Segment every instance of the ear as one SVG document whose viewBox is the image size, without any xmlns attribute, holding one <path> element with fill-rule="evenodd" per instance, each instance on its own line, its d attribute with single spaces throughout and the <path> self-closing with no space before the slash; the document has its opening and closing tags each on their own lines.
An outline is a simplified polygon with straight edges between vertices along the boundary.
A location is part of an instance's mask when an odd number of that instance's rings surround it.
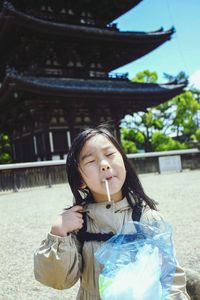
<svg viewBox="0 0 200 300">
<path fill-rule="evenodd" d="M 81 182 L 80 189 L 85 189 L 87 186 L 84 182 Z"/>
</svg>

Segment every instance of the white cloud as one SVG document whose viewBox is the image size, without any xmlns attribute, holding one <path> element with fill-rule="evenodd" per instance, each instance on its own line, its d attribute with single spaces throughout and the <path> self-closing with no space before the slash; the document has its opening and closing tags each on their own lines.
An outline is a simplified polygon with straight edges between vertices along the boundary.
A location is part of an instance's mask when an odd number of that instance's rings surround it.
<svg viewBox="0 0 200 300">
<path fill-rule="evenodd" d="M 189 85 L 192 87 L 200 90 L 200 70 L 197 70 L 196 72 L 189 77 Z"/>
</svg>

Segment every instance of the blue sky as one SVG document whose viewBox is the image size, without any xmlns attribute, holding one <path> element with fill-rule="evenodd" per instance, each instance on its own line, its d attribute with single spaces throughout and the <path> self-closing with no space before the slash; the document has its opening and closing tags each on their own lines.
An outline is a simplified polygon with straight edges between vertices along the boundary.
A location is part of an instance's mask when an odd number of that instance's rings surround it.
<svg viewBox="0 0 200 300">
<path fill-rule="evenodd" d="M 165 31 L 174 26 L 176 31 L 171 40 L 165 43 L 153 51 L 143 57 L 114 71 L 119 73 L 128 72 L 129 74 L 129 78 L 133 78 L 137 72 L 147 69 L 158 72 L 159 78 L 159 82 L 165 82 L 163 75 L 164 72 L 172 75 L 177 75 L 180 71 L 184 71 L 198 82 L 200 82 L 200 0 L 144 0 L 134 8 L 119 18 L 114 21 L 118 24 L 119 31 L 153 31 L 163 27 Z"/>
</svg>

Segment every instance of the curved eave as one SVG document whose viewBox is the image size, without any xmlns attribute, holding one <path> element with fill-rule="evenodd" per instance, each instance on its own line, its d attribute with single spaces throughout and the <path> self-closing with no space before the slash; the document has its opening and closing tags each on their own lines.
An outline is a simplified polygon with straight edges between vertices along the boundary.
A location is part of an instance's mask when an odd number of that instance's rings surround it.
<svg viewBox="0 0 200 300">
<path fill-rule="evenodd" d="M 49 100 L 54 96 L 64 98 L 63 101 L 67 101 L 73 98 L 84 98 L 89 99 L 92 101 L 98 99 L 107 100 L 105 101 L 114 100 L 114 101 L 121 100 L 126 101 L 131 100 L 136 102 L 144 100 L 151 106 L 157 105 L 181 93 L 186 85 L 186 83 L 176 84 L 149 84 L 119 81 L 106 80 L 76 79 L 52 79 L 33 77 L 28 76 L 24 77 L 11 75 L 13 76 L 7 76 L 0 90 L 0 104 L 5 101 L 8 102 L 10 97 L 14 92 L 18 91 L 18 92 L 49 96 Z"/>
<path fill-rule="evenodd" d="M 107 29 L 103 29 L 91 27 L 66 24 L 54 23 L 39 19 L 15 10 L 12 6 L 4 8 L 0 17 L 0 49 L 1 61 L 6 62 L 11 50 L 14 51 L 16 40 L 17 42 L 17 34 L 19 35 L 20 29 L 30 35 L 33 33 L 37 32 L 44 36 L 47 39 L 60 38 L 60 42 L 66 42 L 66 41 L 72 45 L 76 44 L 79 48 L 89 44 L 90 44 L 90 49 L 95 51 L 96 47 L 102 47 L 107 50 L 109 55 L 109 49 L 111 52 L 115 49 L 114 53 L 118 54 L 118 58 L 107 62 L 107 67 L 106 72 L 109 72 L 133 61 L 147 54 L 158 47 L 171 38 L 174 31 L 174 27 L 167 31 L 162 29 L 152 32 L 121 32 Z M 15 33 L 17 28 L 19 28 L 18 33 Z"/>
<path fill-rule="evenodd" d="M 88 6 L 92 15 L 95 19 L 104 21 L 107 23 L 109 23 L 137 5 L 143 0 L 100 0 L 102 1 L 96 0 L 91 0 L 87 1 L 81 0 L 76 0 L 76 4 L 79 8 L 80 10 L 86 8 L 87 10 Z M 25 8 L 29 9 L 30 7 L 34 9 L 34 5 L 32 5 L 28 3 L 28 7 L 27 4 L 28 1 L 20 1 L 23 2 L 19 4 L 19 6 L 14 5 L 18 10 L 22 10 L 19 8 L 22 7 L 24 12 Z"/>
<path fill-rule="evenodd" d="M 93 14 L 95 18 L 100 18 L 98 19 L 104 20 L 108 23 L 119 17 L 125 13 L 139 4 L 143 0 L 117 0 L 111 1 L 105 0 L 107 1 L 100 0 L 102 1 L 96 0 L 96 2 L 100 2 L 102 7 L 102 8 L 97 10 L 96 14 L 97 15 Z M 91 3 L 95 1 L 93 0 L 92 0 Z M 108 9 L 108 5 L 109 3 L 109 7 Z M 81 1 L 83 0 L 79 0 Z"/>
<path fill-rule="evenodd" d="M 121 32 L 113 30 L 96 28 L 92 27 L 73 25 L 68 24 L 51 22 L 34 17 L 21 12 L 16 10 L 10 8 L 4 8 L 0 16 L 0 24 L 4 23 L 5 28 L 5 22 L 10 23 L 11 21 L 14 26 L 17 25 L 25 29 L 33 30 L 44 34 L 69 37 L 83 39 L 84 41 L 88 40 L 113 41 L 127 42 L 125 43 L 133 44 L 136 42 L 148 40 L 153 43 L 155 41 L 162 43 L 167 40 L 169 40 L 174 31 L 174 27 L 169 30 L 165 31 L 161 29 L 153 32 Z"/>
</svg>

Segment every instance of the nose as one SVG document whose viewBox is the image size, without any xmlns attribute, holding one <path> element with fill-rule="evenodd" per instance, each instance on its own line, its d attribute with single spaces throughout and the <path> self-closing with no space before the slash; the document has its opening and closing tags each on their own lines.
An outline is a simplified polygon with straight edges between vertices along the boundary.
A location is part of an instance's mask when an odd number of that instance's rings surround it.
<svg viewBox="0 0 200 300">
<path fill-rule="evenodd" d="M 106 171 L 110 169 L 110 165 L 109 164 L 106 160 L 102 160 L 101 163 L 101 171 L 104 171 L 102 172 Z"/>
</svg>

